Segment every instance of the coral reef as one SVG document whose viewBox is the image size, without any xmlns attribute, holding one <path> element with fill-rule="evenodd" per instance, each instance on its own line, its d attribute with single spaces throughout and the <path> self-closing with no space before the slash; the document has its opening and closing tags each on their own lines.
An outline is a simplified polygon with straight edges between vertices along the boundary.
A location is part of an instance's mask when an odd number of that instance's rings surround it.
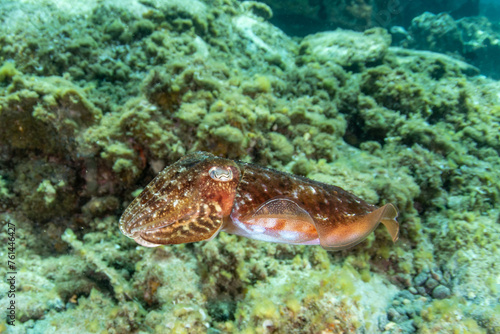
<svg viewBox="0 0 500 334">
<path fill-rule="evenodd" d="M 444 53 L 453 56 L 458 59 L 466 61 L 473 65 L 477 66 L 483 74 L 490 76 L 496 79 L 500 78 L 500 73 L 497 65 L 495 61 L 500 55 L 500 29 L 498 25 L 484 17 L 466 17 L 455 21 L 452 16 L 446 13 L 438 14 L 438 15 L 427 12 L 413 19 L 407 33 L 402 27 L 392 29 L 391 32 L 395 39 L 394 45 L 418 49 Z"/>
<path fill-rule="evenodd" d="M 0 33 L 0 189 L 1 240 L 8 244 L 7 220 L 16 226 L 17 320 L 15 329 L 5 323 L 6 308 L 2 308 L 0 330 L 9 333 L 304 333 L 382 332 L 386 333 L 499 332 L 500 194 L 500 82 L 478 75 L 483 67 L 441 53 L 391 47 L 390 35 L 380 27 L 360 33 L 340 29 L 294 40 L 268 22 L 272 12 L 265 4 L 232 0 L 136 1 L 91 1 L 83 3 L 47 1 L 53 5 L 43 6 L 36 1 L 2 3 L 4 28 Z M 318 247 L 265 243 L 224 234 L 209 242 L 154 248 L 141 247 L 119 233 L 118 221 L 123 209 L 163 167 L 194 150 L 206 150 L 222 156 L 261 164 L 343 187 L 372 203 L 394 202 L 400 210 L 401 237 L 394 246 L 384 231 L 377 231 L 355 249 L 329 253 Z M 478 54 L 487 53 L 470 31 L 478 31 L 479 20 L 465 18 L 450 24 L 450 36 L 465 28 L 472 39 L 461 45 Z M 443 52 L 450 49 L 432 33 L 421 38 Z M 7 282 L 0 282 L 1 306 L 9 302 Z M 8 268 L 1 266 L 0 274 L 5 276 Z"/>
</svg>

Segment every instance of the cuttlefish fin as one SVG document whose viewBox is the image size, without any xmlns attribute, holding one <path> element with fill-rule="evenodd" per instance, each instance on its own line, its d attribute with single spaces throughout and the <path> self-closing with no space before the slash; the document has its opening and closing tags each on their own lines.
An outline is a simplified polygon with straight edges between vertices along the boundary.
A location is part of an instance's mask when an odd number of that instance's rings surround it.
<svg viewBox="0 0 500 334">
<path fill-rule="evenodd" d="M 398 216 L 398 212 L 396 208 L 393 204 L 389 203 L 378 209 L 382 209 L 381 221 L 388 231 L 394 243 L 398 240 L 399 236 L 399 224 L 396 219 Z"/>
<path fill-rule="evenodd" d="M 273 242 L 281 242 L 295 244 L 303 243 L 317 238 L 317 234 L 314 225 L 313 219 L 307 211 L 300 206 L 297 202 L 292 199 L 284 197 L 276 197 L 265 202 L 251 215 L 243 219 L 244 223 L 252 226 L 252 230 L 263 235 L 267 235 Z"/>
<path fill-rule="evenodd" d="M 308 212 L 304 209 L 299 206 L 294 200 L 284 197 L 278 197 L 267 201 L 263 204 L 256 210 L 252 216 L 253 219 L 259 218 L 260 219 L 271 218 L 284 217 L 288 217 L 289 219 L 300 220 L 306 221 L 312 223 L 312 219 Z"/>
<path fill-rule="evenodd" d="M 399 224 L 396 219 L 398 212 L 394 205 L 389 203 L 365 215 L 351 217 L 349 221 L 340 224 L 334 227 L 326 225 L 316 224 L 316 228 L 319 234 L 320 244 L 324 249 L 331 250 L 337 250 L 349 248 L 361 242 L 378 226 L 380 222 L 386 227 L 393 241 L 397 242 L 399 231 Z"/>
</svg>

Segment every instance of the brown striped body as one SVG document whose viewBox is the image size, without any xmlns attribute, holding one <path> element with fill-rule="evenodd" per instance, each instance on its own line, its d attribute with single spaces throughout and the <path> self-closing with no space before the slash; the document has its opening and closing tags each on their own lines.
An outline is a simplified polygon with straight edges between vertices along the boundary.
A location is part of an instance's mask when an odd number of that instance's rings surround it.
<svg viewBox="0 0 500 334">
<path fill-rule="evenodd" d="M 220 230 L 254 239 L 295 244 L 318 244 L 327 249 L 341 249 L 350 247 L 360 242 L 382 222 L 388 229 L 394 241 L 397 241 L 399 226 L 396 220 L 397 212 L 392 204 L 377 208 L 341 188 L 251 164 L 219 158 L 207 153 L 198 152 L 187 156 L 162 171 L 127 208 L 120 221 L 120 227 L 123 233 L 145 246 L 154 246 L 208 240 L 216 236 Z"/>
</svg>

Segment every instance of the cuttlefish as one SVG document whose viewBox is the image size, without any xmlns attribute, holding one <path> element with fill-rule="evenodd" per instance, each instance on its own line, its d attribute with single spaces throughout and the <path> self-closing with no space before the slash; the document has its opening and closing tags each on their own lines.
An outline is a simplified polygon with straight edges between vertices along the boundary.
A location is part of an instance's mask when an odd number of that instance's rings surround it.
<svg viewBox="0 0 500 334">
<path fill-rule="evenodd" d="M 213 239 L 221 231 L 263 241 L 304 245 L 319 245 L 328 250 L 346 249 L 363 241 L 380 223 L 384 224 L 394 242 L 398 239 L 399 225 L 396 219 L 398 215 L 396 207 L 390 203 L 378 208 L 339 187 L 248 163 L 221 158 L 205 152 L 198 152 L 188 155 L 161 171 L 126 209 L 120 220 L 121 232 L 143 246 L 153 247 L 161 245 L 187 243 Z"/>
</svg>

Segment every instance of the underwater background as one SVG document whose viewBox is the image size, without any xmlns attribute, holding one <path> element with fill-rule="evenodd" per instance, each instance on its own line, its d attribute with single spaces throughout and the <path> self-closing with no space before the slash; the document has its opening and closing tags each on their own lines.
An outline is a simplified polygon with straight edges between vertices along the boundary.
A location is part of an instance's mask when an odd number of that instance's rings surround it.
<svg viewBox="0 0 500 334">
<path fill-rule="evenodd" d="M 500 1 L 492 0 L 279 0 L 254 1 L 218 0 L 44 0 L 0 1 L 0 270 L 0 333 L 500 333 Z M 158 172 L 187 154 L 199 150 L 288 172 L 341 187 L 376 205 L 392 202 L 399 208 L 400 238 L 394 245 L 383 227 L 353 249 L 329 253 L 320 247 L 267 243 L 222 233 L 213 241 L 154 248 L 143 247 L 121 234 L 117 224 L 124 209 Z"/>
</svg>

